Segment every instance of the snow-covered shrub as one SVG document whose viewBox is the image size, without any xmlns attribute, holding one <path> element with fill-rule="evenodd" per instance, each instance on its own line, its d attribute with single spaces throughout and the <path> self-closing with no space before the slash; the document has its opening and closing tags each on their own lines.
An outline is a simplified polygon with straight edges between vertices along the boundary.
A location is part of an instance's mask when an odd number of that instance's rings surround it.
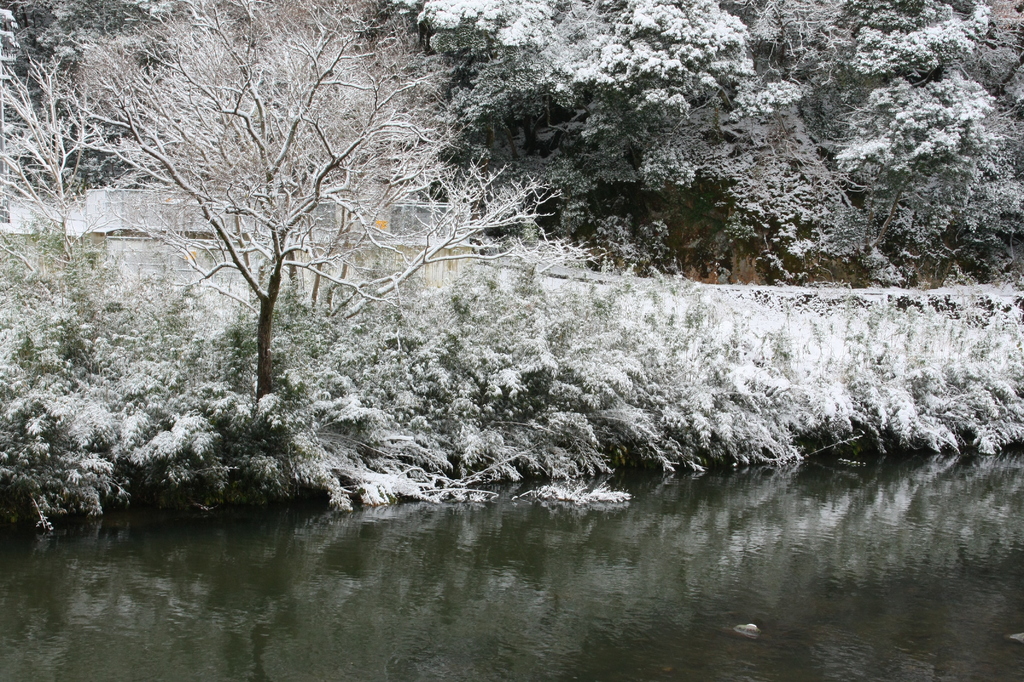
<svg viewBox="0 0 1024 682">
<path fill-rule="evenodd" d="M 275 348 L 275 393 L 254 402 L 249 312 L 233 318 L 222 305 L 160 283 L 127 283 L 85 262 L 48 274 L 0 276 L 0 510 L 7 517 L 39 518 L 66 513 L 100 513 L 109 505 L 259 503 L 317 490 L 339 508 L 410 498 L 431 501 L 488 499 L 486 484 L 532 476 L 571 482 L 625 465 L 661 469 L 795 462 L 815 451 L 858 452 L 904 450 L 992 453 L 1024 442 L 1024 337 L 1018 308 L 997 296 L 962 289 L 944 298 L 934 295 L 750 289 L 725 290 L 682 281 L 624 278 L 601 284 L 565 281 L 516 270 L 476 267 L 447 289 L 410 292 L 400 306 L 376 308 L 351 321 L 319 314 L 291 293 L 284 297 Z"/>
<path fill-rule="evenodd" d="M 239 359 L 246 354 L 232 325 L 224 325 L 210 304 L 163 281 L 129 282 L 97 263 L 94 254 L 75 254 L 70 262 L 25 274 L 14 261 L 4 263 L 0 281 L 0 512 L 10 517 L 72 513 L 100 514 L 104 506 L 134 501 L 176 505 L 221 501 L 260 501 L 283 497 L 291 492 L 290 448 L 292 403 L 282 406 L 288 391 L 254 406 Z"/>
<path fill-rule="evenodd" d="M 856 296 L 824 298 L 830 307 L 818 311 L 790 301 L 754 301 L 675 280 L 661 283 L 628 278 L 613 286 L 563 284 L 507 273 L 473 274 L 454 288 L 341 332 L 328 360 L 331 374 L 346 378 L 332 388 L 346 397 L 342 405 L 363 420 L 319 422 L 324 434 L 341 433 L 352 452 L 363 452 L 367 462 L 399 461 L 470 483 L 535 475 L 571 479 L 625 464 L 663 468 L 796 461 L 810 451 L 837 446 L 859 450 L 912 449 L 991 452 L 1022 440 L 1024 365 L 1019 361 L 1020 327 L 1010 313 L 956 320 L 945 313 L 883 302 L 867 304 Z"/>
<path fill-rule="evenodd" d="M 5 260 L 0 281 L 0 469 L 0 512 L 37 516 L 63 512 L 96 513 L 101 510 L 101 497 L 121 493 L 112 475 L 114 454 L 118 439 L 118 424 L 109 404 L 110 387 L 79 380 L 91 371 L 104 365 L 104 344 L 98 337 L 94 322 L 95 302 L 78 290 L 43 287 L 33 278 L 26 279 L 20 263 Z M 71 267 L 66 274 L 67 281 L 90 280 L 88 267 Z"/>
</svg>

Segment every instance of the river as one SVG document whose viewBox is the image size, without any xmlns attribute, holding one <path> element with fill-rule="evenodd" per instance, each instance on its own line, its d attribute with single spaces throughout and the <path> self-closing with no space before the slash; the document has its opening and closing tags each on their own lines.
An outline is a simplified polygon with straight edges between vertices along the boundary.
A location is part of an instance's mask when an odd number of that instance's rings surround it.
<svg viewBox="0 0 1024 682">
<path fill-rule="evenodd" d="M 1005 636 L 1024 631 L 1024 460 L 1007 456 L 974 460 L 907 458 L 857 466 L 838 460 L 821 460 L 786 470 L 758 469 L 702 475 L 623 475 L 610 483 L 634 495 L 626 505 L 582 509 L 513 499 L 533 484 L 507 490 L 489 504 L 437 506 L 410 503 L 340 514 L 315 504 L 184 513 L 139 510 L 109 514 L 99 521 L 63 522 L 47 537 L 24 529 L 0 529 L 0 680 L 787 680 L 1024 680 L 1024 645 Z M 758 639 L 739 636 L 734 625 L 756 623 Z"/>
</svg>

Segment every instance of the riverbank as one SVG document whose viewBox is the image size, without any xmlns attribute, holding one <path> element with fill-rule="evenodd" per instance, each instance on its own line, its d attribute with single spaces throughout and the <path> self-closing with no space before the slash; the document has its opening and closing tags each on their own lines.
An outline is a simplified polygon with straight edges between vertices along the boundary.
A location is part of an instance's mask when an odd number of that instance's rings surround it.
<svg viewBox="0 0 1024 682">
<path fill-rule="evenodd" d="M 1024 443 L 1024 329 L 1015 292 L 971 288 L 886 295 L 846 290 L 707 286 L 676 279 L 609 278 L 595 283 L 480 267 L 449 288 L 412 294 L 398 307 L 381 307 L 351 322 L 309 311 L 297 292 L 284 301 L 275 339 L 276 392 L 256 405 L 252 402 L 253 323 L 248 312 L 226 314 L 195 293 L 117 280 L 112 274 L 82 267 L 45 280 L 7 280 L 0 316 L 0 506 L 8 519 L 97 512 L 126 505 L 180 506 L 269 502 L 309 493 L 327 495 L 337 508 L 383 504 L 403 498 L 439 501 L 489 498 L 487 484 L 530 476 L 575 480 L 621 467 L 692 470 L 760 463 L 782 465 L 828 451 L 850 457 L 895 450 L 989 454 Z"/>
</svg>

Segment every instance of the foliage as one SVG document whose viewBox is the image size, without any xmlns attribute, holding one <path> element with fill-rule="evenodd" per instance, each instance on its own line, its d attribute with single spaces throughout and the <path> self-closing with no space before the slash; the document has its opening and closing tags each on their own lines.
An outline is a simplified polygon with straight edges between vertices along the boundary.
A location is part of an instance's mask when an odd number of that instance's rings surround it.
<svg viewBox="0 0 1024 682">
<path fill-rule="evenodd" d="M 65 68 L 76 69 L 82 60 L 84 46 L 97 39 L 132 31 L 148 24 L 169 12 L 172 4 L 169 0 L 9 0 L 2 5 L 12 11 L 21 29 L 20 42 L 29 57 L 38 64 L 58 60 Z"/>
<path fill-rule="evenodd" d="M 1012 246 L 1022 167 L 1007 154 L 1021 135 L 1016 90 L 1021 50 L 1015 19 L 980 2 L 849 0 L 844 3 L 772 0 L 575 3 L 546 0 L 495 2 L 488 0 L 395 0 L 428 34 L 431 48 L 448 56 L 452 65 L 451 113 L 464 126 L 463 153 L 543 177 L 562 194 L 550 227 L 616 254 L 627 253 L 603 226 L 624 224 L 640 260 L 630 264 L 714 277 L 747 258 L 755 272 L 747 278 L 793 281 L 826 277 L 864 282 L 937 283 L 961 266 L 983 279 L 1011 274 L 1017 262 Z M 645 250 L 644 226 L 665 222 L 670 249 L 651 261 Z M 1009 206 L 1004 220 L 978 220 L 978 214 L 992 215 L 994 192 Z"/>
<path fill-rule="evenodd" d="M 280 459 L 283 429 L 272 403 L 253 410 L 250 386 L 237 393 L 229 383 L 233 355 L 230 335 L 202 324 L 210 309 L 191 293 L 175 293 L 156 281 L 144 286 L 120 279 L 114 271 L 95 265 L 94 255 L 77 250 L 74 260 L 58 268 L 39 268 L 30 274 L 10 263 L 5 264 L 0 330 L 2 414 L 0 418 L 0 496 L 5 514 L 23 515 L 36 508 L 40 515 L 101 512 L 103 506 L 126 504 L 130 499 L 170 505 L 215 500 L 260 501 L 280 497 L 288 484 Z"/>
<path fill-rule="evenodd" d="M 721 91 L 750 73 L 742 24 L 712 1 L 672 2 L 661 0 L 565 3 L 551 0 L 507 3 L 460 0 L 433 0 L 423 3 L 418 18 L 430 33 L 430 46 L 453 57 L 455 78 L 451 94 L 452 116 L 465 128 L 462 153 L 540 176 L 561 194 L 558 231 L 606 244 L 594 230 L 604 217 L 618 216 L 644 223 L 651 222 L 639 193 L 668 183 L 686 186 L 694 179 L 684 120 L 696 107 L 716 107 Z"/>
<path fill-rule="evenodd" d="M 430 500 L 487 498 L 483 484 L 532 476 L 572 479 L 628 465 L 663 469 L 793 462 L 823 448 L 995 452 L 1024 440 L 1024 369 L 1019 314 L 991 299 L 963 300 L 952 312 L 932 310 L 919 299 L 867 305 L 855 295 L 823 294 L 809 302 L 784 297 L 755 300 L 673 280 L 656 282 L 627 278 L 613 285 L 574 284 L 521 271 L 479 268 L 448 290 L 428 291 L 354 322 L 318 314 L 290 287 L 282 300 L 280 333 L 275 342 L 277 392 L 252 401 L 251 313 L 236 315 L 188 289 L 168 297 L 166 283 L 128 281 L 82 257 L 62 270 L 27 272 L 12 261 L 5 266 L 0 324 L 0 506 L 9 518 L 92 513 L 123 504 L 198 505 L 263 502 L 318 491 L 342 509 L 354 503 L 383 504 L 402 497 Z"/>
<path fill-rule="evenodd" d="M 543 182 L 558 194 L 546 206 L 553 214 L 541 224 L 551 234 L 570 237 L 639 272 L 662 270 L 699 278 L 796 282 L 825 279 L 910 285 L 939 284 L 961 270 L 982 281 L 1018 277 L 1022 186 L 1020 97 L 1024 90 L 1018 13 L 1006 2 L 923 0 L 613 0 L 369 0 L 358 4 L 378 21 L 366 33 L 412 46 L 414 26 L 424 50 L 447 61 L 447 122 L 460 131 L 447 150 L 466 168 L 506 169 L 503 177 Z M 140 49 L 144 42 L 125 40 L 168 26 L 187 3 L 169 0 L 11 0 L 23 51 L 36 64 L 55 59 L 79 76 L 88 46 L 113 41 Z M 108 155 L 89 153 L 76 170 L 81 187 L 123 180 L 128 168 Z M 274 34 L 300 35 L 293 22 L 269 21 Z M 256 16 L 271 17 L 282 2 L 261 4 Z M 196 55 L 209 47 L 210 38 L 197 29 L 200 46 L 187 48 Z M 408 33 L 390 32 L 404 16 Z M 28 62 L 18 61 L 13 70 L 25 76 Z M 648 249 L 648 237 L 655 230 L 659 242 Z M 166 43 L 186 45 L 189 36 Z"/>
<path fill-rule="evenodd" d="M 421 45 L 447 58 L 449 121 L 462 131 L 450 150 L 464 164 L 508 169 L 505 177 L 540 179 L 559 193 L 546 229 L 597 247 L 618 263 L 637 253 L 636 270 L 661 269 L 714 279 L 727 270 L 733 279 L 800 281 L 827 278 L 867 283 L 937 284 L 961 269 L 981 279 L 1015 276 L 1022 170 L 1015 148 L 1020 137 L 1021 47 L 1016 15 L 1006 3 L 882 0 L 726 0 L 617 0 L 613 2 L 540 0 L 382 0 L 364 4 L 376 16 L 401 15 L 418 27 Z M 90 1 L 18 0 L 7 3 L 20 23 L 22 49 L 37 64 L 55 58 L 78 69 L 88 46 L 167 25 L 182 2 L 147 0 Z M 128 170 L 108 156 L 87 153 L 77 171 L 85 184 L 109 183 Z M 667 226 L 666 248 L 646 249 L 646 235 L 659 221 Z M 275 29 L 293 35 L 294 25 L 274 22 Z M 256 13 L 272 16 L 274 2 Z M 627 233 L 629 244 L 607 238 Z M 26 62 L 17 62 L 15 72 L 27 73 Z"/>
</svg>

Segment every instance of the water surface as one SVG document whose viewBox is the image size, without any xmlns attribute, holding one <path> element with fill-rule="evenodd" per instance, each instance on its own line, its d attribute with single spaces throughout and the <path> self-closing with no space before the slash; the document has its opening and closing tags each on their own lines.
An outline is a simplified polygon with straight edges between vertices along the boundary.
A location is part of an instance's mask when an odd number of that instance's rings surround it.
<svg viewBox="0 0 1024 682">
<path fill-rule="evenodd" d="M 626 507 L 581 510 L 513 500 L 511 490 L 494 504 L 454 506 L 407 505 L 336 514 L 316 505 L 194 514 L 143 512 L 111 514 L 98 522 L 65 526 L 46 538 L 24 530 L 0 530 L 0 680 L 1024 680 L 1024 646 L 1004 637 L 1024 630 L 1024 459 L 1002 458 L 963 463 L 922 459 L 855 467 L 836 462 L 783 471 L 759 470 L 700 476 L 634 476 L 614 482 L 635 495 Z M 730 632 L 739 623 L 756 623 L 764 634 L 753 641 Z"/>
</svg>

